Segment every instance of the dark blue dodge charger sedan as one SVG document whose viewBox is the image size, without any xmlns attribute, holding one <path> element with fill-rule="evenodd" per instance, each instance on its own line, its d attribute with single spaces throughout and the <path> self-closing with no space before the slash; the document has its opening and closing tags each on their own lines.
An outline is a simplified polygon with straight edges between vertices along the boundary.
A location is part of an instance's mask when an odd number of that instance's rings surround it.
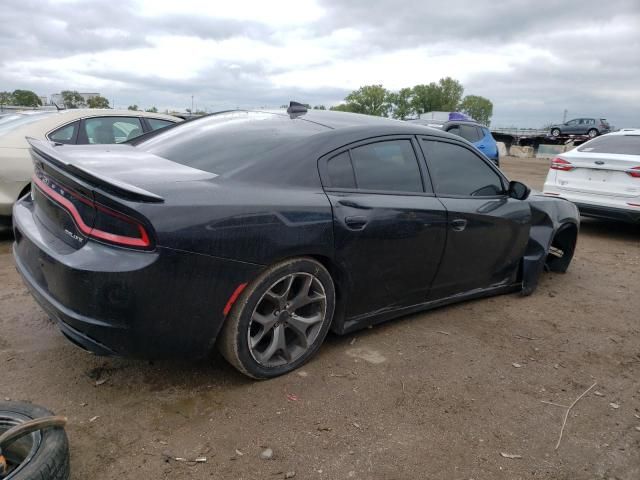
<svg viewBox="0 0 640 480">
<path fill-rule="evenodd" d="M 270 378 L 296 369 L 316 353 L 329 330 L 342 334 L 413 312 L 472 298 L 516 291 L 531 294 L 543 269 L 565 272 L 572 258 L 578 230 L 578 211 L 569 201 L 535 195 L 523 184 L 509 180 L 485 157 L 459 136 L 415 124 L 349 113 L 310 111 L 293 102 L 287 111 L 227 111 L 180 124 L 125 145 L 69 146 L 30 140 L 34 165 L 31 193 L 14 205 L 15 255 L 17 267 L 34 297 L 72 342 L 96 354 L 149 357 L 168 356 L 203 357 L 217 345 L 228 362 L 252 378 Z"/>
</svg>

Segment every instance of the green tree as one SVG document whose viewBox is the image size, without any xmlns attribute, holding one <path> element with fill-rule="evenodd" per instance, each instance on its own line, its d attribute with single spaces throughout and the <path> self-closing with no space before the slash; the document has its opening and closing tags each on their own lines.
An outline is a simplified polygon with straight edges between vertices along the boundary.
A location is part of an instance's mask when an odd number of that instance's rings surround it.
<svg viewBox="0 0 640 480">
<path fill-rule="evenodd" d="M 32 107 L 36 107 L 42 105 L 42 103 L 38 95 L 32 91 L 28 90 L 22 90 L 16 89 L 12 94 L 13 100 L 16 105 L 21 106 Z"/>
<path fill-rule="evenodd" d="M 438 111 L 441 104 L 441 92 L 438 86 L 434 81 L 429 84 L 420 84 L 413 87 L 412 92 L 411 105 L 414 112 L 420 114 L 431 111 Z"/>
<path fill-rule="evenodd" d="M 146 112 L 157 113 L 158 111 L 158 109 L 154 106 L 146 110 Z"/>
<path fill-rule="evenodd" d="M 61 92 L 63 98 L 64 106 L 70 109 L 79 108 L 85 106 L 84 99 L 77 91 L 70 91 L 66 90 Z"/>
<path fill-rule="evenodd" d="M 13 94 L 10 92 L 6 91 L 2 91 L 1 93 L 0 91 L 0 105 L 12 105 L 14 102 Z"/>
<path fill-rule="evenodd" d="M 138 105 L 134 104 L 133 105 L 129 105 L 127 109 L 133 111 L 138 111 L 139 109 Z"/>
<path fill-rule="evenodd" d="M 392 114 L 393 118 L 404 120 L 407 117 L 412 115 L 413 111 L 412 101 L 413 89 L 411 88 L 402 88 L 398 93 L 390 93 L 388 99 L 392 106 Z"/>
<path fill-rule="evenodd" d="M 345 99 L 347 104 L 353 112 L 377 116 L 387 116 L 391 106 L 389 102 L 389 91 L 381 85 L 369 85 L 358 88 L 359 89 L 350 93 Z"/>
<path fill-rule="evenodd" d="M 447 111 L 456 111 L 460 104 L 464 90 L 464 88 L 460 82 L 450 77 L 440 79 L 438 84 L 441 94 L 440 98 L 441 100 L 441 104 L 438 110 Z"/>
<path fill-rule="evenodd" d="M 326 107 L 323 105 L 317 105 L 313 107 L 313 109 L 318 110 L 326 110 Z"/>
<path fill-rule="evenodd" d="M 464 89 L 460 82 L 447 76 L 446 78 L 440 79 L 438 83 L 432 82 L 428 84 L 416 85 L 413 89 L 412 105 L 416 113 L 420 114 L 431 111 L 457 111 Z"/>
<path fill-rule="evenodd" d="M 330 108 L 331 111 L 336 111 L 347 112 L 358 113 L 352 108 L 354 108 L 352 104 L 347 104 L 343 103 L 338 105 L 332 106 Z"/>
<path fill-rule="evenodd" d="M 493 112 L 493 105 L 491 101 L 485 97 L 473 95 L 469 95 L 464 97 L 459 107 L 460 111 L 467 114 L 480 123 L 489 126 L 491 117 Z"/>
<path fill-rule="evenodd" d="M 100 96 L 90 98 L 87 102 L 87 106 L 90 108 L 109 108 L 109 102 L 107 98 Z"/>
</svg>

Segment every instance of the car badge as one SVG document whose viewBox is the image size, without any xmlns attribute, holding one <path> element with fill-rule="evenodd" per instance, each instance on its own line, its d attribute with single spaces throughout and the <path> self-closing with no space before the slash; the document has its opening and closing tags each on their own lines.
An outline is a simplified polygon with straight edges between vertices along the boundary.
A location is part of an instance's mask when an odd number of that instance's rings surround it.
<svg viewBox="0 0 640 480">
<path fill-rule="evenodd" d="M 594 164 L 600 165 L 604 165 L 605 162 L 600 160 L 598 160 L 594 162 L 596 163 Z"/>
</svg>

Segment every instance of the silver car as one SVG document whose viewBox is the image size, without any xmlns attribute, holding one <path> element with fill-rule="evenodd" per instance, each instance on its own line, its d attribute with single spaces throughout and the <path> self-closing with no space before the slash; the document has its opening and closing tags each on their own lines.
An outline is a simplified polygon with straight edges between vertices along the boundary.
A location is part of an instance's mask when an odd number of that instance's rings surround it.
<svg viewBox="0 0 640 480">
<path fill-rule="evenodd" d="M 122 143 L 143 134 L 172 125 L 183 120 L 176 117 L 160 114 L 126 110 L 70 109 L 59 111 L 23 111 L 0 116 L 0 230 L 8 230 L 11 226 L 11 213 L 14 202 L 29 191 L 33 168 L 26 137 L 52 141 L 58 144 L 109 144 Z"/>
</svg>

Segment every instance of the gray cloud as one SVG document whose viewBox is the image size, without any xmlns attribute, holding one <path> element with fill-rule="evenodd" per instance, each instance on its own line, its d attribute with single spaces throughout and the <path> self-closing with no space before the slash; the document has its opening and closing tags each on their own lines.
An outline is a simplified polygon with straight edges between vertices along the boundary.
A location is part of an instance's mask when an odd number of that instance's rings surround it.
<svg viewBox="0 0 640 480">
<path fill-rule="evenodd" d="M 330 65 L 337 60 L 352 59 L 365 60 L 373 55 L 426 46 L 432 53 L 444 57 L 462 52 L 485 53 L 516 45 L 530 52 L 533 47 L 543 54 L 511 66 L 508 72 L 467 75 L 464 81 L 465 93 L 483 95 L 494 101 L 494 124 L 532 126 L 559 119 L 565 107 L 573 115 L 603 115 L 619 126 L 640 125 L 640 83 L 640 3 L 636 0 L 569 0 L 561 2 L 534 2 L 477 0 L 471 4 L 459 2 L 376 0 L 320 0 L 326 14 L 317 21 L 294 27 L 280 27 L 254 22 L 209 17 L 194 11 L 158 16 L 144 16 L 133 2 L 96 0 L 73 3 L 29 0 L 3 0 L 0 33 L 0 91 L 27 87 L 44 94 L 67 88 L 91 88 L 91 78 L 109 81 L 115 86 L 102 92 L 122 107 L 130 104 L 187 107 L 193 94 L 199 107 L 213 109 L 254 106 L 276 106 L 294 99 L 315 104 L 333 104 L 341 100 L 349 91 L 339 85 L 316 89 L 299 84 L 294 88 L 278 88 L 269 80 L 273 75 L 298 70 L 300 58 L 291 58 L 290 65 L 276 68 L 266 60 L 211 61 L 183 80 L 168 79 L 139 69 L 105 68 L 96 62 L 81 69 L 84 78 L 75 85 L 66 85 L 56 68 L 37 64 L 40 59 L 62 59 L 82 53 L 96 54 L 109 50 L 124 51 L 153 46 L 150 38 L 175 35 L 217 40 L 246 37 L 281 48 L 301 37 L 320 42 L 339 29 L 348 28 L 361 32 L 361 40 L 334 47 L 331 58 L 321 59 L 316 63 Z M 27 72 L 7 68 L 18 60 L 28 61 Z"/>
<path fill-rule="evenodd" d="M 71 3 L 42 2 L 35 0 L 3 0 L 3 12 L 0 30 L 0 66 L 10 60 L 22 59 L 62 57 L 80 53 L 95 53 L 107 50 L 125 50 L 151 46 L 147 38 L 152 35 L 183 35 L 218 40 L 239 36 L 252 38 L 269 39 L 270 29 L 259 23 L 207 17 L 194 12 L 155 17 L 143 17 L 133 3 L 93 0 Z"/>
</svg>

